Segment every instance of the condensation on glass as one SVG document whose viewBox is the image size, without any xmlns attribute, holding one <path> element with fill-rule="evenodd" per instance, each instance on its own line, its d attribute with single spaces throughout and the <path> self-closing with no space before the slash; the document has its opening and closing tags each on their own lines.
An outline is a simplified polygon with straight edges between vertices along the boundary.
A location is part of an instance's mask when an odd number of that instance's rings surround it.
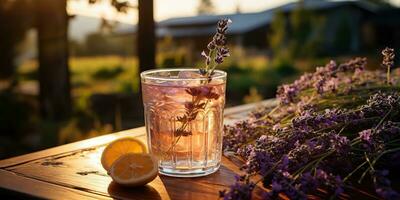
<svg viewBox="0 0 400 200">
<path fill-rule="evenodd" d="M 161 69 L 146 71 L 141 74 L 142 88 L 148 144 L 150 152 L 157 156 L 159 163 L 159 172 L 165 175 L 181 177 L 188 177 L 203 176 L 215 172 L 219 168 L 221 160 L 222 150 L 223 112 L 225 101 L 226 73 L 217 69 L 211 79 L 203 77 L 198 74 L 198 69 Z"/>
</svg>

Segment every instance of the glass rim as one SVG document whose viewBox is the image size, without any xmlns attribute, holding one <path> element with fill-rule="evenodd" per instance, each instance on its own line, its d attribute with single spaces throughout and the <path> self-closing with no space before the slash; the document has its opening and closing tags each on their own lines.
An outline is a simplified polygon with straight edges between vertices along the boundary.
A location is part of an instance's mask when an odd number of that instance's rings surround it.
<svg viewBox="0 0 400 200">
<path fill-rule="evenodd" d="M 140 73 L 140 76 L 142 81 L 147 79 L 148 80 L 168 81 L 189 81 L 204 80 L 208 80 L 208 78 L 207 77 L 189 78 L 168 77 L 162 77 L 150 76 L 150 74 L 153 74 L 158 72 L 162 72 L 181 71 L 197 71 L 200 69 L 196 68 L 168 68 L 164 69 L 153 69 L 144 71 Z M 215 71 L 214 69 L 215 74 L 219 73 L 218 75 L 212 76 L 212 79 L 221 79 L 226 78 L 227 74 L 225 71 L 216 69 Z"/>
</svg>

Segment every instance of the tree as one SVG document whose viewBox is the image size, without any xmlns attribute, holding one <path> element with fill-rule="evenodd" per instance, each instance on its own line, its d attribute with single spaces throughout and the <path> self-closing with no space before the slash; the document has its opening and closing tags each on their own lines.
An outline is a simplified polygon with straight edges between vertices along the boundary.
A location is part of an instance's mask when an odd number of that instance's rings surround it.
<svg viewBox="0 0 400 200">
<path fill-rule="evenodd" d="M 33 0 L 22 0 L 14 1 L 4 0 L 0 0 L 0 31 L 1 35 L 0 40 L 0 78 L 5 79 L 10 79 L 14 75 L 15 65 L 13 61 L 17 53 L 17 44 L 22 41 L 25 36 L 27 30 L 33 26 Z"/>
<path fill-rule="evenodd" d="M 156 67 L 155 57 L 156 41 L 155 32 L 154 11 L 153 0 L 138 0 L 138 6 L 133 6 L 127 1 L 113 0 L 109 0 L 111 5 L 115 8 L 118 12 L 125 13 L 130 9 L 137 8 L 139 13 L 137 42 L 137 52 L 139 60 L 139 71 L 144 71 Z M 89 3 L 94 4 L 99 2 L 102 0 L 89 0 Z"/>
<path fill-rule="evenodd" d="M 3 34 L 0 40 L 0 51 L 1 55 L 0 64 L 0 75 L 12 74 L 13 70 L 13 59 L 15 55 L 15 49 L 16 43 L 22 39 L 26 30 L 32 27 L 24 25 L 34 19 L 36 23 L 38 32 L 39 72 L 40 98 L 40 104 L 41 112 L 44 118 L 58 120 L 66 119 L 69 115 L 71 111 L 70 78 L 70 74 L 68 68 L 68 41 L 67 34 L 69 17 L 66 12 L 66 4 L 67 0 L 20 0 L 16 1 L 0 0 L 0 31 L 7 34 Z M 139 18 L 138 49 L 140 69 L 142 71 L 155 66 L 155 28 L 153 14 L 153 0 L 139 0 Z M 127 12 L 127 10 L 135 7 L 130 5 L 128 1 L 114 0 L 109 0 L 110 4 L 119 12 Z M 27 2 L 32 3 L 36 17 L 32 17 L 25 19 L 19 16 L 28 12 L 22 9 L 19 5 Z M 88 0 L 90 4 L 100 2 L 100 0 Z"/>
<path fill-rule="evenodd" d="M 322 36 L 324 28 L 324 18 L 314 13 L 313 11 L 305 9 L 301 0 L 295 9 L 287 15 L 281 11 L 277 12 L 271 25 L 271 33 L 268 38 L 272 51 L 275 57 L 286 57 L 290 59 L 302 57 L 312 57 L 319 53 L 321 48 Z"/>
<path fill-rule="evenodd" d="M 197 10 L 197 12 L 199 15 L 210 14 L 214 14 L 215 10 L 214 11 L 214 6 L 211 0 L 200 0 Z"/>
<path fill-rule="evenodd" d="M 286 45 L 287 30 L 287 26 L 286 17 L 284 13 L 285 12 L 279 11 L 274 15 L 272 22 L 271 23 L 271 30 L 269 34 L 268 35 L 268 42 L 273 54 L 275 55 L 279 54 Z"/>
<path fill-rule="evenodd" d="M 138 3 L 139 13 L 138 32 L 137 47 L 137 51 L 139 59 L 139 65 L 140 71 L 142 71 L 156 67 L 155 66 L 155 50 L 156 46 L 155 31 L 155 27 L 153 15 L 153 0 L 139 0 Z"/>
<path fill-rule="evenodd" d="M 63 120 L 69 117 L 71 110 L 70 79 L 70 73 L 68 67 L 68 40 L 67 36 L 68 20 L 68 16 L 66 10 L 66 0 L 36 0 L 37 23 L 38 37 L 39 68 L 40 100 L 40 106 L 43 117 L 53 120 Z"/>
</svg>

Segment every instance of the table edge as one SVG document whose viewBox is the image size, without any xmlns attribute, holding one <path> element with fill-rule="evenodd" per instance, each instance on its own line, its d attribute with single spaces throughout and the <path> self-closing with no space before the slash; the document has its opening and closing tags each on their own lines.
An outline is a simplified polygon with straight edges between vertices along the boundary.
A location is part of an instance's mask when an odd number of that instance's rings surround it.
<svg viewBox="0 0 400 200">
<path fill-rule="evenodd" d="M 112 199 L 109 197 L 93 193 L 83 191 L 58 185 L 44 181 L 22 176 L 6 170 L 0 169 L 0 181 L 1 189 L 3 189 L 8 193 L 13 196 L 13 193 L 20 193 L 26 195 L 29 199 L 30 197 L 43 198 L 43 197 L 38 194 L 44 194 L 39 192 L 40 188 L 46 188 L 46 190 L 51 190 L 52 192 L 47 194 L 49 195 L 44 198 L 54 199 L 59 199 L 68 194 L 68 199 L 76 200 L 87 199 Z M 29 185 L 29 187 L 25 186 Z"/>
</svg>

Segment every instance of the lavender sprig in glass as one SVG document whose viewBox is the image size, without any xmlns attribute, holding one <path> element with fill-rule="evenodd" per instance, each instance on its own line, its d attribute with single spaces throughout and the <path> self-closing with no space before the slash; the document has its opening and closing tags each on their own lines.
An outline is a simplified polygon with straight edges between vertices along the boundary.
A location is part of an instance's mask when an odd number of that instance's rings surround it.
<svg viewBox="0 0 400 200">
<path fill-rule="evenodd" d="M 212 90 L 214 89 L 206 84 L 212 82 L 212 76 L 216 67 L 223 62 L 226 57 L 230 56 L 229 50 L 226 46 L 227 40 L 225 35 L 228 29 L 228 25 L 233 22 L 229 19 L 221 19 L 217 25 L 216 33 L 213 37 L 212 41 L 208 43 L 207 47 L 208 51 L 208 55 L 203 50 L 201 55 L 205 57 L 205 67 L 198 70 L 202 76 L 207 77 L 207 81 L 202 81 L 202 85 L 198 87 L 194 87 L 186 90 L 187 93 L 192 96 L 192 101 L 185 104 L 185 114 L 177 117 L 177 121 L 181 122 L 181 124 L 175 131 L 175 135 L 179 137 L 174 141 L 173 145 L 169 148 L 166 155 L 168 154 L 179 141 L 182 136 L 187 136 L 192 135 L 192 132 L 185 129 L 189 126 L 191 121 L 196 120 L 197 114 L 206 108 L 210 100 L 216 100 L 219 98 L 219 94 Z"/>
<path fill-rule="evenodd" d="M 230 57 L 229 50 L 226 46 L 227 43 L 225 35 L 229 24 L 233 22 L 229 19 L 221 19 L 217 25 L 216 33 L 213 37 L 212 41 L 207 45 L 208 53 L 207 55 L 204 51 L 200 54 L 206 58 L 205 67 L 199 70 L 200 74 L 208 78 L 208 82 L 211 82 L 214 71 L 217 65 L 222 63 L 225 57 Z M 193 96 L 192 102 L 187 103 L 185 107 L 186 111 L 185 116 L 178 117 L 178 121 L 182 122 L 182 125 L 176 130 L 176 134 L 180 136 L 182 135 L 186 136 L 192 134 L 185 130 L 189 122 L 195 119 L 199 111 L 205 109 L 210 99 L 218 99 L 219 95 L 212 91 L 212 87 L 206 86 L 207 81 L 204 86 L 188 89 L 187 93 Z"/>
<path fill-rule="evenodd" d="M 229 19 L 222 19 L 218 22 L 217 26 L 216 33 L 213 37 L 212 41 L 208 43 L 206 51 L 202 51 L 201 55 L 205 58 L 205 67 L 199 70 L 201 75 L 211 78 L 215 69 L 217 65 L 222 64 L 225 58 L 229 56 L 230 56 L 229 51 L 230 50 L 226 47 L 227 41 L 227 39 L 225 35 L 228 28 L 228 25 L 232 23 L 233 22 Z"/>
</svg>

